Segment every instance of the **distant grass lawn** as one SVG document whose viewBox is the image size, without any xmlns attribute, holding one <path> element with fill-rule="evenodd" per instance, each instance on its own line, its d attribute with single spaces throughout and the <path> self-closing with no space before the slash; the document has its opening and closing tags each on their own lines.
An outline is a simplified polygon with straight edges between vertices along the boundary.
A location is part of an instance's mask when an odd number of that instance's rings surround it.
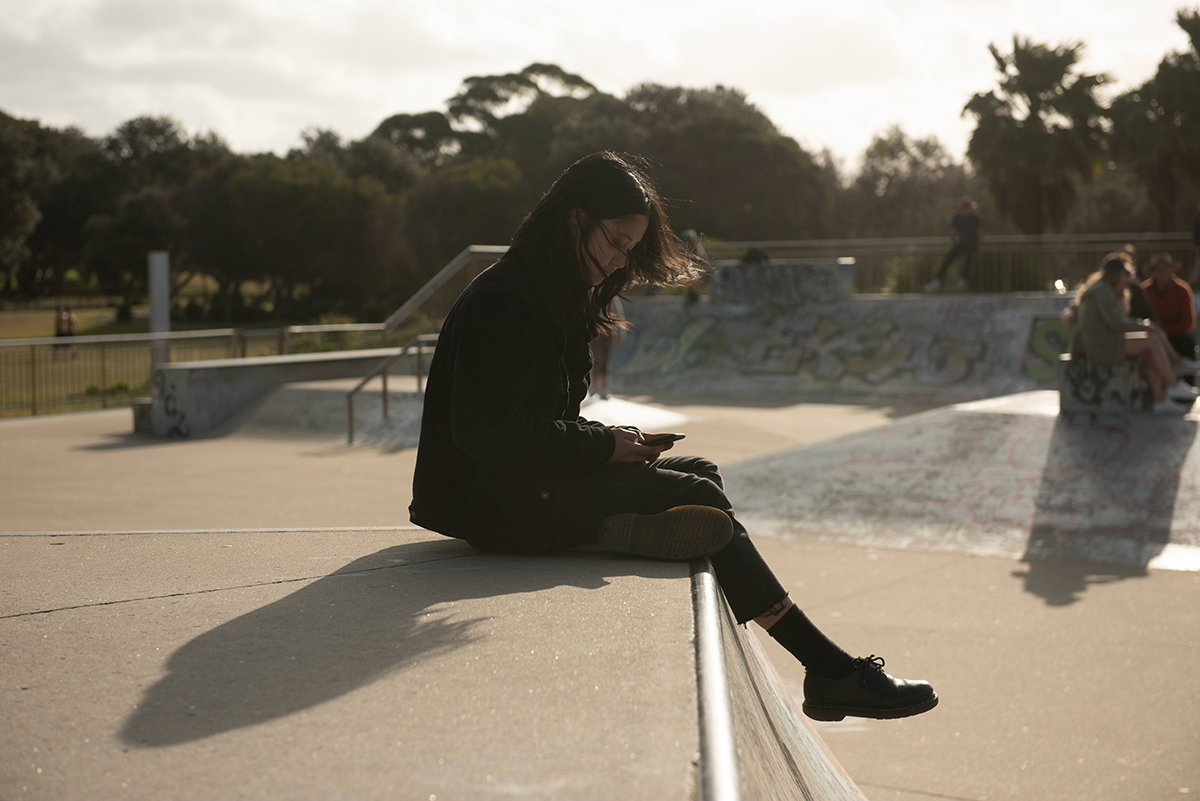
<svg viewBox="0 0 1200 801">
<path fill-rule="evenodd" d="M 55 313 L 53 309 L 22 309 L 0 311 L 0 339 L 16 339 L 50 337 L 54 337 L 54 319 Z M 97 329 L 108 328 L 113 324 L 115 309 L 107 307 L 72 310 L 79 322 L 79 334 L 108 333 Z M 136 326 L 140 322 L 145 325 L 144 321 L 134 321 L 130 326 Z"/>
</svg>

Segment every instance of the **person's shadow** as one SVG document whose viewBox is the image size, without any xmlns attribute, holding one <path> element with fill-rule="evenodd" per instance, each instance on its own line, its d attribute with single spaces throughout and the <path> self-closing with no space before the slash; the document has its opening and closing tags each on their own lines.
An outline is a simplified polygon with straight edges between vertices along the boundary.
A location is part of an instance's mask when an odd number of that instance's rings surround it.
<svg viewBox="0 0 1200 801">
<path fill-rule="evenodd" d="M 564 585 L 596 590 L 609 584 L 604 576 L 623 575 L 667 576 L 666 564 L 617 558 L 600 553 L 572 552 L 553 558 L 479 553 L 460 541 L 400 545 L 363 558 L 283 598 L 209 630 L 182 646 L 167 662 L 168 674 L 148 689 L 118 735 L 127 745 L 160 747 L 192 741 L 282 717 L 334 699 L 435 654 L 460 648 L 486 635 L 478 627 L 482 620 L 461 617 L 445 606 L 456 601 L 538 591 Z"/>
<path fill-rule="evenodd" d="M 1022 559 L 1029 567 L 1012 575 L 1024 580 L 1026 590 L 1041 597 L 1051 606 L 1063 606 L 1077 602 L 1089 585 L 1146 576 L 1148 563 L 1169 544 L 1181 472 L 1196 434 L 1195 421 L 1137 416 L 1124 425 L 1071 424 L 1059 418 L 1054 428 L 1036 499 L 1030 534 Z"/>
</svg>

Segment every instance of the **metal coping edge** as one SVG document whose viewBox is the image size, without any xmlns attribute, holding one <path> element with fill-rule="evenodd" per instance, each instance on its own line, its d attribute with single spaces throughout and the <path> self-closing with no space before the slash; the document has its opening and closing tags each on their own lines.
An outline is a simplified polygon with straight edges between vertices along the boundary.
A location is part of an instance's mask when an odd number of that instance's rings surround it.
<svg viewBox="0 0 1200 801">
<path fill-rule="evenodd" d="M 724 600 L 719 590 L 711 565 L 707 559 L 699 559 L 692 562 L 692 588 L 695 625 L 695 637 L 700 745 L 700 798 L 706 801 L 738 801 L 741 797 L 733 719 L 721 624 L 719 617 Z"/>
<path fill-rule="evenodd" d="M 0 531 L 0 538 L 9 537 L 79 537 L 102 536 L 134 536 L 188 534 L 202 535 L 211 534 L 256 534 L 279 533 L 345 533 L 399 531 L 419 531 L 424 529 L 418 526 L 403 525 L 398 526 L 330 527 L 298 527 L 236 528 L 194 529 L 109 530 L 51 531 Z"/>
</svg>

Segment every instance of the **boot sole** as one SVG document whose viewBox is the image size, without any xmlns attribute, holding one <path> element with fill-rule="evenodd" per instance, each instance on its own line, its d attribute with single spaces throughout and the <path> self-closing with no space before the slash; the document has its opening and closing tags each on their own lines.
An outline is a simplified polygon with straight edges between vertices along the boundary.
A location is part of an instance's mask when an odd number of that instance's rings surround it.
<svg viewBox="0 0 1200 801">
<path fill-rule="evenodd" d="M 916 715 L 930 710 L 938 705 L 939 698 L 935 694 L 930 698 L 911 706 L 890 709 L 868 708 L 841 706 L 814 706 L 807 703 L 802 703 L 802 710 L 806 716 L 814 720 L 830 722 L 843 720 L 847 716 L 877 719 L 897 719 Z"/>
<path fill-rule="evenodd" d="M 713 554 L 728 544 L 733 534 L 732 522 L 727 514 L 716 508 L 696 505 L 688 505 L 673 508 L 655 515 L 620 514 L 606 518 L 601 525 L 598 538 L 600 546 L 608 551 L 675 561 L 683 561 Z"/>
</svg>

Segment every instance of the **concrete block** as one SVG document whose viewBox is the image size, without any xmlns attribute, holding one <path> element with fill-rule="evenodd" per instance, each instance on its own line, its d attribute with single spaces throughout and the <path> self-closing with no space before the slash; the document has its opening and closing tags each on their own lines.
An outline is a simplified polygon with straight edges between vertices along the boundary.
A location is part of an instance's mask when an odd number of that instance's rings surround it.
<svg viewBox="0 0 1200 801">
<path fill-rule="evenodd" d="M 1060 413 L 1069 416 L 1079 413 L 1097 414 L 1106 413 L 1126 414 L 1145 407 L 1145 401 L 1148 396 L 1147 389 L 1136 363 L 1132 361 L 1117 365 L 1100 365 L 1089 363 L 1085 358 L 1074 358 L 1069 354 L 1062 354 L 1059 359 L 1058 385 L 1060 400 Z"/>
<path fill-rule="evenodd" d="M 148 397 L 131 398 L 131 406 L 133 417 L 133 431 L 137 434 L 153 434 L 153 399 Z"/>
<path fill-rule="evenodd" d="M 379 349 L 219 360 L 171 364 L 155 368 L 153 377 L 152 428 L 155 437 L 190 437 L 208 433 L 226 421 L 238 411 L 276 387 L 287 383 L 363 377 L 387 358 L 397 353 L 399 348 Z"/>
</svg>

